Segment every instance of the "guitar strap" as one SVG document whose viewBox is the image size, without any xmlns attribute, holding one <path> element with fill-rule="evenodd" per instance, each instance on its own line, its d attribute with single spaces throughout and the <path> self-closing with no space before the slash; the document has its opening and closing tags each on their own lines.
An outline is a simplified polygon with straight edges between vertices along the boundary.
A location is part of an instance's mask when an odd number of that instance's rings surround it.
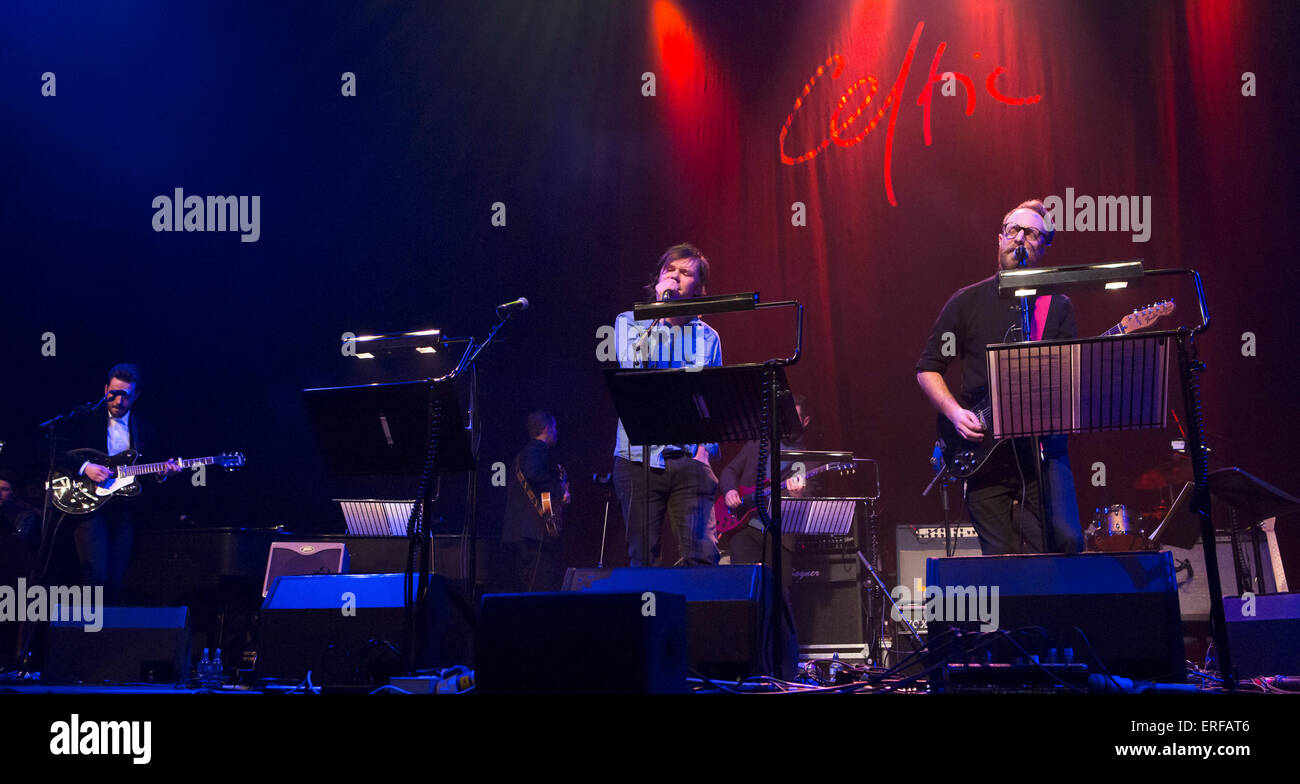
<svg viewBox="0 0 1300 784">
<path fill-rule="evenodd" d="M 521 469 L 519 457 L 517 454 L 514 463 L 515 475 L 526 495 L 534 507 L 540 518 L 545 522 L 546 520 L 546 514 L 541 499 L 534 491 Z"/>
</svg>

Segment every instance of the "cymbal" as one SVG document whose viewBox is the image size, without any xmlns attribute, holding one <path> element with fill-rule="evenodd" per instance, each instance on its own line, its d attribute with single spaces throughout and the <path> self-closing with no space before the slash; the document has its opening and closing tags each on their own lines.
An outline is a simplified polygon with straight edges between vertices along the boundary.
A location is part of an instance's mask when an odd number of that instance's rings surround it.
<svg viewBox="0 0 1300 784">
<path fill-rule="evenodd" d="M 1169 485 L 1179 485 L 1193 480 L 1193 470 L 1190 458 L 1185 455 L 1177 454 L 1172 458 L 1161 465 L 1148 470 L 1141 474 L 1133 484 L 1134 489 L 1143 490 L 1158 490 Z"/>
</svg>

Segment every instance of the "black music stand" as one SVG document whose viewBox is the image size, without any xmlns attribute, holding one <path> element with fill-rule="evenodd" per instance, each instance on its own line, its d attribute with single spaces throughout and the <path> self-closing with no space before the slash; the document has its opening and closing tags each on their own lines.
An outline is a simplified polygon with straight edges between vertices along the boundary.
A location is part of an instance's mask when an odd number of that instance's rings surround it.
<svg viewBox="0 0 1300 784">
<path fill-rule="evenodd" d="M 431 393 L 440 398 L 442 415 L 439 420 L 437 464 L 433 467 L 439 472 L 465 471 L 474 469 L 474 460 L 464 428 L 459 406 L 450 383 L 432 383 L 429 379 L 404 382 L 303 389 L 304 401 L 313 429 L 330 469 L 340 475 L 420 475 L 425 465 L 429 440 Z"/>
<path fill-rule="evenodd" d="M 782 363 L 770 363 L 715 367 L 659 369 L 606 368 L 605 380 L 631 445 L 642 447 L 642 466 L 648 477 L 650 447 L 655 444 L 690 444 L 756 440 L 769 442 L 771 475 L 780 477 L 780 441 L 802 432 Z M 778 493 L 771 506 L 770 527 L 775 543 L 772 567 L 775 575 L 768 604 L 770 613 L 779 613 L 782 605 L 781 582 L 781 505 Z M 642 557 L 649 559 L 649 505 L 647 492 L 642 505 Z M 773 635 L 773 664 L 779 673 L 782 663 L 780 635 Z M 769 418 L 763 414 L 773 408 L 777 415 Z M 762 516 L 765 505 L 761 502 L 757 506 Z M 760 466 L 759 486 L 764 468 Z M 768 620 L 779 620 L 778 614 Z"/>
<path fill-rule="evenodd" d="M 408 673 L 418 659 L 414 640 L 422 640 L 432 552 L 432 527 L 427 523 L 434 478 L 443 473 L 475 470 L 476 462 L 462 420 L 451 377 L 401 382 L 303 390 L 309 417 L 331 468 L 339 474 L 400 474 L 420 477 L 408 527 L 410 549 L 404 597 L 406 614 L 403 654 Z"/>
<path fill-rule="evenodd" d="M 1132 279 L 1174 275 L 1190 277 L 1195 287 L 1201 321 L 1198 326 L 1142 333 L 1147 338 L 1164 338 L 1172 342 L 1177 350 L 1186 426 L 1187 451 L 1193 465 L 1193 483 L 1190 504 L 1193 513 L 1200 519 L 1208 587 L 1210 592 L 1212 631 L 1224 684 L 1228 690 L 1236 689 L 1237 677 L 1231 659 L 1216 548 L 1212 545 L 1214 541 L 1214 527 L 1211 516 L 1208 452 L 1204 444 L 1204 430 L 1198 376 L 1206 370 L 1206 364 L 1199 360 L 1195 338 L 1209 329 L 1210 317 L 1200 273 L 1188 268 L 1144 270 L 1141 259 L 1124 262 L 1077 267 L 1039 268 L 1031 273 L 1022 270 L 998 272 L 999 293 L 1004 296 L 1021 296 L 1064 290 L 1080 284 L 1122 286 Z M 1116 340 L 1112 337 L 1098 340 Z"/>
<path fill-rule="evenodd" d="M 1259 533 L 1265 520 L 1300 511 L 1300 500 L 1235 466 L 1219 469 L 1209 474 L 1209 488 L 1213 496 L 1233 509 L 1246 513 L 1250 520 L 1250 537 L 1255 559 L 1253 578 L 1255 585 L 1251 585 L 1252 568 L 1243 558 L 1235 522 L 1230 528 L 1238 589 L 1243 592 L 1252 591 L 1257 594 L 1267 593 L 1260 553 Z"/>
</svg>

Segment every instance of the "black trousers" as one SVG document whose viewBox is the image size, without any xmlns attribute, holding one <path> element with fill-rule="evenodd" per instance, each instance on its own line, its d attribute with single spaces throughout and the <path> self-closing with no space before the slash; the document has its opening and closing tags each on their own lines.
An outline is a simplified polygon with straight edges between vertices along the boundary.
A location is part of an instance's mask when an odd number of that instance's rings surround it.
<svg viewBox="0 0 1300 784">
<path fill-rule="evenodd" d="M 123 498 L 111 499 L 102 509 L 78 519 L 70 515 L 63 525 L 74 524 L 73 535 L 79 562 L 79 580 L 81 585 L 104 586 L 105 602 L 110 605 L 122 604 L 126 576 L 134 543 L 134 528 L 131 520 L 129 502 Z"/>
<path fill-rule="evenodd" d="M 514 582 L 510 589 L 515 592 L 552 592 L 560 590 L 563 578 L 562 549 L 559 539 L 542 540 L 524 539 L 503 544 L 509 554 Z"/>
<path fill-rule="evenodd" d="M 711 468 L 691 457 L 668 458 L 664 469 L 651 469 L 649 489 L 645 487 L 644 464 L 615 457 L 614 484 L 626 525 L 629 561 L 631 566 L 661 565 L 661 531 L 665 518 L 669 522 L 681 552 L 681 563 L 688 566 L 717 565 L 720 556 L 716 534 L 713 507 L 718 481 Z M 642 541 L 645 497 L 649 494 L 649 546 Z"/>
<path fill-rule="evenodd" d="M 1045 531 L 1039 514 L 1041 493 L 1036 465 L 1038 458 L 1034 443 L 1027 439 L 1018 439 L 1011 445 L 1000 447 L 984 468 L 966 482 L 966 506 L 980 540 L 982 554 L 988 555 L 1035 553 L 1076 553 L 1082 550 L 1083 538 L 1064 436 L 1055 436 L 1043 439 L 1043 449 L 1046 459 L 1043 470 L 1049 489 L 1051 528 Z"/>
</svg>

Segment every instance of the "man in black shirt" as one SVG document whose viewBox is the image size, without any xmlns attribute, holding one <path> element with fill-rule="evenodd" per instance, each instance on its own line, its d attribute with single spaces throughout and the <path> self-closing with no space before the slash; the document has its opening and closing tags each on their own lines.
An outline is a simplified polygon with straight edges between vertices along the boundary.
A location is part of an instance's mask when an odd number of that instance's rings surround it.
<svg viewBox="0 0 1300 784">
<path fill-rule="evenodd" d="M 917 381 L 936 409 L 968 440 L 978 442 L 988 436 L 972 409 L 987 393 L 986 357 L 988 344 L 1029 340 L 1071 339 L 1078 335 L 1071 301 L 1063 295 L 1041 296 L 1030 303 L 1030 336 L 1022 335 L 1019 300 L 999 298 L 995 275 L 957 291 L 946 303 L 916 366 Z M 1065 435 L 1041 438 L 1045 463 L 1043 469 L 1049 489 L 1050 530 L 1045 532 L 1038 518 L 1039 492 L 1035 463 L 1038 451 L 1027 438 L 996 451 L 985 466 L 966 481 L 966 503 L 985 555 L 1030 552 L 1079 552 L 1083 541 Z M 1040 200 L 1025 201 L 1005 216 L 997 240 L 999 269 L 1018 267 L 1022 256 L 1027 267 L 1039 265 L 1055 234 L 1048 213 Z M 961 360 L 962 388 L 960 400 L 951 393 L 943 376 L 954 356 Z"/>
<path fill-rule="evenodd" d="M 560 589 L 560 544 L 558 536 L 549 536 L 542 512 L 543 493 L 549 493 L 554 514 L 562 516 L 561 507 L 570 501 L 567 482 L 560 477 L 562 470 L 552 453 L 559 437 L 556 420 L 549 412 L 537 411 L 528 415 L 527 424 L 530 440 L 520 451 L 509 468 L 507 506 L 502 532 L 502 543 L 511 557 L 515 580 L 514 591 L 555 591 Z"/>
</svg>

